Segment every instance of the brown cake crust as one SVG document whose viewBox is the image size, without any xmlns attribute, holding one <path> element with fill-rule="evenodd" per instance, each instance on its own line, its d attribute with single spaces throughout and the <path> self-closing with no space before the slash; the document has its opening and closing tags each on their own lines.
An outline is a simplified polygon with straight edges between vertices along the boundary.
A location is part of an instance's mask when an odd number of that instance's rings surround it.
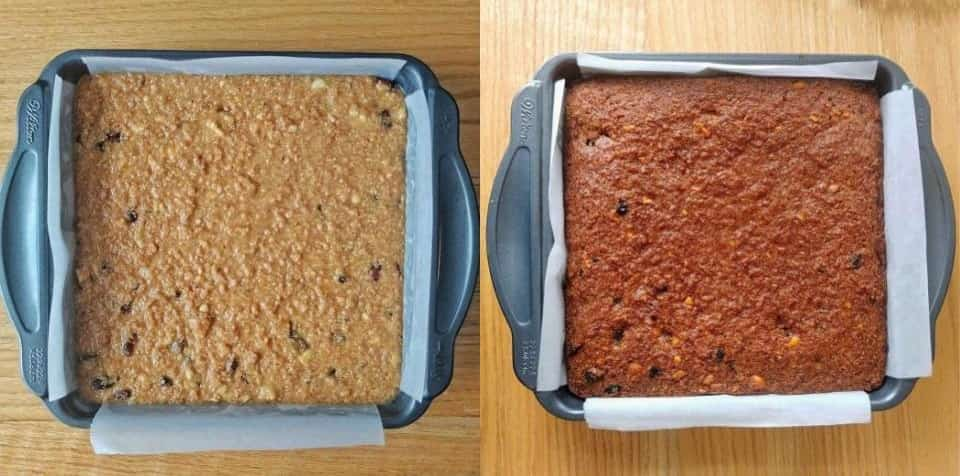
<svg viewBox="0 0 960 476">
<path fill-rule="evenodd" d="M 580 396 L 654 396 L 723 393 L 806 393 L 877 388 L 884 379 L 886 353 L 884 244 L 882 206 L 882 135 L 877 92 L 868 84 L 837 80 L 805 80 L 726 76 L 706 78 L 642 78 L 600 77 L 571 84 L 565 97 L 564 134 L 565 222 L 568 256 L 565 292 L 566 356 L 569 390 Z"/>
<path fill-rule="evenodd" d="M 77 87 L 74 107 L 76 234 L 74 344 L 80 393 L 86 400 L 149 404 L 221 402 L 332 403 L 381 403 L 394 398 L 400 382 L 401 358 L 406 121 L 403 92 L 369 76 L 216 76 L 108 74 L 83 77 Z"/>
</svg>

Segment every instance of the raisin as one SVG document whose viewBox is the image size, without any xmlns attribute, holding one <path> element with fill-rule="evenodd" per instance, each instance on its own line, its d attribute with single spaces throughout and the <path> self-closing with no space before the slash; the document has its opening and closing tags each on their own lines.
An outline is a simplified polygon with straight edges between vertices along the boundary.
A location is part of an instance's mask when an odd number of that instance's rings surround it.
<svg viewBox="0 0 960 476">
<path fill-rule="evenodd" d="M 375 263 L 370 266 L 370 276 L 373 281 L 379 281 L 381 275 L 382 265 L 379 263 Z"/>
<path fill-rule="evenodd" d="M 335 378 L 336 378 L 337 370 L 336 368 L 329 368 L 326 373 L 328 377 Z"/>
<path fill-rule="evenodd" d="M 136 344 L 138 341 L 138 337 L 137 333 L 132 333 L 122 345 L 122 352 L 124 356 L 131 356 L 134 352 Z"/>
<path fill-rule="evenodd" d="M 101 260 L 100 270 L 104 272 L 109 272 L 112 270 L 112 266 L 108 261 L 104 260 L 102 262 Z"/>
<path fill-rule="evenodd" d="M 101 152 L 104 152 L 105 150 L 105 141 L 97 141 L 95 145 L 97 149 Z"/>
<path fill-rule="evenodd" d="M 288 337 L 292 340 L 293 344 L 299 352 L 303 352 L 310 348 L 308 341 L 294 329 L 293 321 L 289 321 Z"/>
<path fill-rule="evenodd" d="M 110 377 L 106 376 L 99 376 L 92 379 L 91 384 L 91 388 L 96 391 L 101 391 L 112 387 L 116 384 Z"/>
<path fill-rule="evenodd" d="M 337 275 L 337 281 L 342 284 L 347 282 L 348 278 L 344 275 L 340 274 L 341 275 Z"/>
<path fill-rule="evenodd" d="M 178 299 L 182 297 L 182 291 L 178 289 L 176 289 L 174 293 L 174 297 Z"/>
<path fill-rule="evenodd" d="M 862 265 L 862 254 L 856 253 L 850 256 L 850 267 L 855 270 L 860 268 Z"/>
<path fill-rule="evenodd" d="M 619 328 L 614 329 L 613 334 L 613 339 L 617 342 L 621 342 L 623 338 L 625 333 L 625 329 L 621 327 Z"/>
<path fill-rule="evenodd" d="M 400 264 L 396 262 L 394 262 L 394 266 L 396 271 L 398 275 L 402 276 L 403 273 Z"/>
<path fill-rule="evenodd" d="M 591 368 L 584 371 L 583 377 L 585 382 L 589 384 L 597 382 L 603 377 L 603 374 L 595 369 Z"/>
<path fill-rule="evenodd" d="M 316 210 L 321 213 L 323 213 L 323 208 L 321 204 L 317 204 L 316 206 Z"/>
<path fill-rule="evenodd" d="M 612 395 L 618 394 L 622 388 L 618 385 L 616 383 L 605 388 L 605 393 Z"/>
<path fill-rule="evenodd" d="M 121 141 L 121 132 L 119 131 L 114 131 L 112 132 L 107 132 L 106 137 L 107 141 L 115 143 L 117 143 Z"/>
<path fill-rule="evenodd" d="M 618 215 L 623 216 L 627 214 L 629 210 L 628 204 L 623 200 L 622 199 L 618 201 L 618 207 L 617 205 L 616 211 Z"/>
<path fill-rule="evenodd" d="M 577 344 L 575 345 L 571 344 L 567 344 L 566 349 L 566 355 L 568 358 L 573 356 L 580 352 L 583 346 L 583 344 Z"/>
<path fill-rule="evenodd" d="M 126 213 L 125 218 L 128 223 L 131 224 L 135 223 L 138 219 L 138 214 L 136 210 L 134 209 L 129 209 Z"/>
<path fill-rule="evenodd" d="M 649 379 L 650 378 L 654 378 L 658 377 L 661 373 L 661 369 L 655 366 L 651 366 L 648 372 Z"/>
<path fill-rule="evenodd" d="M 86 352 L 81 354 L 80 353 L 79 360 L 81 362 L 85 362 L 97 359 L 98 358 L 98 354 L 93 352 Z"/>
<path fill-rule="evenodd" d="M 166 375 L 162 375 L 160 379 L 160 386 L 164 387 L 168 387 L 173 385 L 173 380 L 169 377 Z"/>
<path fill-rule="evenodd" d="M 714 353 L 714 358 L 716 362 L 721 362 L 724 360 L 725 356 L 725 352 L 723 348 L 717 348 Z"/>
<path fill-rule="evenodd" d="M 654 286 L 654 292 L 659 295 L 664 293 L 668 291 L 669 288 L 667 283 L 665 282 L 660 282 Z"/>
<path fill-rule="evenodd" d="M 75 142 L 77 143 L 81 143 L 82 145 L 81 134 L 78 133 L 75 137 Z"/>
<path fill-rule="evenodd" d="M 612 302 L 614 305 L 618 305 L 622 303 L 622 296 L 617 296 L 612 299 Z"/>
<path fill-rule="evenodd" d="M 379 113 L 380 124 L 383 128 L 387 129 L 391 128 L 393 124 L 391 115 L 390 111 L 385 109 Z"/>
<path fill-rule="evenodd" d="M 132 395 L 132 391 L 129 389 L 121 389 L 113 393 L 113 399 L 118 400 L 125 400 L 129 399 Z"/>
<path fill-rule="evenodd" d="M 229 375 L 233 376 L 238 368 L 239 364 L 238 358 L 234 357 L 227 363 L 226 368 L 226 370 Z"/>
<path fill-rule="evenodd" d="M 120 306 L 120 312 L 123 314 L 130 314 L 130 313 L 132 309 L 132 302 L 127 302 L 129 303 L 125 303 Z"/>
</svg>

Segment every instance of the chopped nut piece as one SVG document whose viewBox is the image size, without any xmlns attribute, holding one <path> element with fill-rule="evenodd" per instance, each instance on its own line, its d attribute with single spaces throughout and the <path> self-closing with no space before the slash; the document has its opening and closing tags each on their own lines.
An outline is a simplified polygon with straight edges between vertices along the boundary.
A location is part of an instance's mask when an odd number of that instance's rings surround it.
<svg viewBox="0 0 960 476">
<path fill-rule="evenodd" d="M 752 375 L 750 378 L 750 383 L 751 387 L 755 390 L 759 390 L 765 388 L 765 381 L 762 376 L 756 375 Z"/>
<path fill-rule="evenodd" d="M 836 184 L 833 184 L 828 187 L 828 191 L 832 193 L 837 192 L 839 188 L 840 187 Z"/>
<path fill-rule="evenodd" d="M 714 376 L 713 374 L 709 374 L 703 378 L 702 383 L 705 385 L 710 385 L 714 380 Z"/>
<path fill-rule="evenodd" d="M 794 335 L 795 336 L 792 336 L 787 344 L 787 347 L 791 348 L 795 347 L 799 345 L 800 339 L 798 336 Z"/>
<path fill-rule="evenodd" d="M 686 376 L 686 372 L 682 370 L 677 370 L 672 374 L 672 378 L 676 380 L 682 379 Z"/>
<path fill-rule="evenodd" d="M 678 364 L 681 363 L 682 359 L 680 355 L 676 355 L 673 357 L 673 361 Z"/>
<path fill-rule="evenodd" d="M 676 337 L 672 337 L 671 341 L 671 345 L 674 346 L 678 346 L 680 343 L 680 339 Z"/>
<path fill-rule="evenodd" d="M 694 301 L 692 297 L 689 296 L 685 298 L 684 303 L 686 306 L 691 307 L 694 305 Z"/>
<path fill-rule="evenodd" d="M 652 204 L 653 202 L 653 201 L 650 197 L 644 196 L 643 198 L 642 196 L 641 202 L 644 204 Z"/>
</svg>

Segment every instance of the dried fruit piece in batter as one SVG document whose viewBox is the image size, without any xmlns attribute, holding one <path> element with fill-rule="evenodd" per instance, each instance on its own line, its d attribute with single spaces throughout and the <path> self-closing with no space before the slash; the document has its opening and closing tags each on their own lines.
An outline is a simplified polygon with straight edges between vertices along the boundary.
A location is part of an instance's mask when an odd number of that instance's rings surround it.
<svg viewBox="0 0 960 476">
<path fill-rule="evenodd" d="M 173 385 L 173 381 L 170 377 L 166 375 L 162 375 L 160 379 L 160 386 L 164 387 L 168 387 Z"/>
<path fill-rule="evenodd" d="M 127 388 L 115 391 L 112 396 L 114 400 L 125 400 L 129 399 L 132 395 L 132 391 Z"/>
<path fill-rule="evenodd" d="M 238 358 L 234 357 L 227 363 L 226 368 L 226 370 L 229 375 L 233 376 L 238 368 L 239 364 Z"/>
<path fill-rule="evenodd" d="M 589 384 L 589 383 L 593 383 L 597 382 L 603 378 L 603 373 L 595 368 L 591 368 L 584 371 L 583 377 L 585 382 Z"/>
<path fill-rule="evenodd" d="M 617 205 L 616 211 L 618 215 L 623 216 L 627 214 L 629 210 L 628 204 L 623 200 L 622 199 L 618 201 L 618 207 Z"/>
<path fill-rule="evenodd" d="M 134 352 L 136 345 L 138 341 L 138 337 L 137 333 L 131 333 L 130 335 L 124 342 L 121 349 L 124 356 L 132 356 Z"/>
<path fill-rule="evenodd" d="M 379 114 L 380 123 L 383 128 L 387 129 L 391 128 L 393 124 L 391 115 L 389 110 L 384 109 Z"/>
<path fill-rule="evenodd" d="M 125 217 L 126 221 L 131 224 L 135 223 L 138 219 L 138 214 L 136 210 L 131 208 L 131 209 L 127 210 Z"/>
<path fill-rule="evenodd" d="M 381 275 L 382 265 L 378 262 L 371 265 L 369 270 L 371 279 L 374 281 L 379 281 Z"/>
<path fill-rule="evenodd" d="M 96 391 L 101 391 L 112 387 L 116 384 L 114 380 L 108 376 L 107 375 L 95 377 L 91 380 L 91 388 Z"/>
<path fill-rule="evenodd" d="M 862 265 L 862 254 L 856 253 L 850 256 L 850 267 L 855 270 L 860 268 Z"/>
</svg>

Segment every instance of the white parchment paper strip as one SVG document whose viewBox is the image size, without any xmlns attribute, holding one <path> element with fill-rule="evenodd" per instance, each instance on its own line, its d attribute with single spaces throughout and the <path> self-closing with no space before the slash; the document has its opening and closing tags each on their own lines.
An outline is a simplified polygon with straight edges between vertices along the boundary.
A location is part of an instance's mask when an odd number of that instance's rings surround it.
<svg viewBox="0 0 960 476">
<path fill-rule="evenodd" d="M 867 423 L 871 420 L 869 398 L 865 392 L 837 392 L 823 394 L 736 396 L 722 395 L 681 397 L 613 398 L 587 399 L 584 405 L 586 420 L 590 428 L 626 431 L 635 431 L 700 427 L 767 427 L 810 426 Z"/>
<path fill-rule="evenodd" d="M 884 190 L 885 236 L 887 244 L 886 259 L 888 332 L 888 348 L 887 375 L 900 378 L 924 377 L 932 374 L 932 352 L 930 334 L 925 212 L 913 90 L 909 87 L 885 94 L 881 99 L 881 112 L 883 120 L 884 158 Z"/>
<path fill-rule="evenodd" d="M 577 61 L 583 74 L 598 73 L 637 74 L 649 75 L 666 73 L 692 75 L 725 74 L 731 73 L 760 76 L 823 78 L 838 78 L 856 80 L 872 80 L 876 75 L 877 61 L 836 62 L 812 65 L 748 65 L 701 62 L 634 60 L 612 59 L 590 54 L 577 54 Z"/>
<path fill-rule="evenodd" d="M 887 374 L 894 377 L 922 377 L 930 374 L 931 361 L 927 288 L 925 220 L 915 113 L 911 89 L 887 93 L 881 100 L 884 146 L 884 207 L 887 248 L 887 309 L 889 349 Z M 586 400 L 585 414 L 592 427 L 616 429 L 641 429 L 674 428 L 668 420 L 682 419 L 685 426 L 729 426 L 728 415 L 737 414 L 736 426 L 795 426 L 865 422 L 870 420 L 870 403 L 865 391 L 791 396 L 726 396 L 639 398 L 590 398 Z M 564 268 L 553 261 L 566 261 L 563 227 L 562 193 L 554 193 L 554 182 L 562 180 L 562 145 L 560 133 L 555 133 L 553 138 L 548 189 L 548 206 L 555 242 L 549 256 L 545 282 L 537 386 L 540 391 L 556 390 L 566 382 L 563 354 L 564 318 L 562 283 Z M 736 65 L 717 63 L 637 60 L 617 60 L 581 53 L 577 61 L 583 74 L 660 74 L 703 75 L 731 73 L 765 76 L 834 78 L 872 81 L 877 71 L 877 61 L 833 63 L 801 66 L 779 65 Z M 562 128 L 562 116 L 556 117 L 563 105 L 563 84 L 554 84 L 554 129 Z M 799 403 L 811 412 L 787 411 L 788 406 Z"/>
<path fill-rule="evenodd" d="M 381 419 L 375 406 L 330 407 L 320 410 L 314 407 L 295 406 L 206 408 L 200 407 L 156 407 L 142 408 L 104 405 L 97 413 L 91 426 L 91 441 L 94 451 L 99 454 L 147 454 L 229 450 L 276 450 L 385 444 Z"/>
<path fill-rule="evenodd" d="M 550 206 L 548 210 L 552 232 L 556 239 L 548 257 L 545 275 L 544 296 L 544 305 L 551 304 L 550 314 L 563 320 L 565 313 L 562 283 L 566 270 L 566 259 L 567 253 L 565 242 L 563 199 L 562 129 L 560 125 L 562 120 L 563 102 L 565 91 L 565 80 L 555 81 L 554 96 L 554 104 L 552 120 L 552 133 L 549 170 L 548 201 L 552 204 L 560 204 L 560 206 Z M 562 321 L 561 325 L 541 325 L 541 342 L 561 342 L 559 346 L 555 345 L 541 346 L 538 365 L 537 391 L 553 390 L 567 383 L 563 355 L 564 326 Z M 554 362 L 561 362 L 561 368 L 557 371 Z M 548 312 L 544 306 L 544 315 Z"/>
<path fill-rule="evenodd" d="M 395 78 L 407 61 L 399 59 L 375 58 L 323 58 L 276 56 L 241 56 L 180 60 L 89 56 L 82 58 L 91 74 L 117 72 L 205 74 L 224 75 L 249 74 L 278 75 L 317 75 L 322 74 L 345 75 L 373 75 L 385 78 Z"/>
<path fill-rule="evenodd" d="M 278 406 L 234 406 L 210 413 L 209 407 L 148 409 L 135 406 L 125 409 L 103 407 L 96 415 L 91 436 L 95 449 L 113 453 L 125 452 L 200 451 L 212 449 L 271 449 L 317 447 L 383 443 L 382 424 L 376 406 L 367 405 L 344 407 L 302 407 L 299 412 L 278 412 Z M 62 304 L 52 306 L 48 339 L 49 400 L 54 401 L 67 396 L 75 387 L 70 326 L 72 314 L 70 278 L 72 271 L 73 236 L 72 111 L 74 85 L 57 76 L 54 83 L 48 169 L 48 228 L 53 250 L 53 281 L 52 302 Z M 89 56 L 82 59 L 92 73 L 137 72 L 199 74 L 251 74 L 370 75 L 394 79 L 407 62 L 397 59 L 363 58 L 322 58 L 267 56 L 246 56 L 192 60 L 167 60 Z M 422 215 L 416 220 L 406 220 L 403 350 L 400 391 L 419 402 L 425 394 L 428 375 L 427 344 L 430 326 L 430 305 L 425 293 L 417 292 L 413 282 L 428 282 L 433 269 L 422 254 L 411 250 L 433 240 L 433 215 Z M 428 99 L 422 90 L 409 92 L 405 100 L 408 114 L 406 198 L 406 214 L 410 218 L 435 197 L 429 167 L 416 165 L 431 163 L 433 142 Z M 160 419 L 171 422 L 157 426 Z"/>
</svg>

